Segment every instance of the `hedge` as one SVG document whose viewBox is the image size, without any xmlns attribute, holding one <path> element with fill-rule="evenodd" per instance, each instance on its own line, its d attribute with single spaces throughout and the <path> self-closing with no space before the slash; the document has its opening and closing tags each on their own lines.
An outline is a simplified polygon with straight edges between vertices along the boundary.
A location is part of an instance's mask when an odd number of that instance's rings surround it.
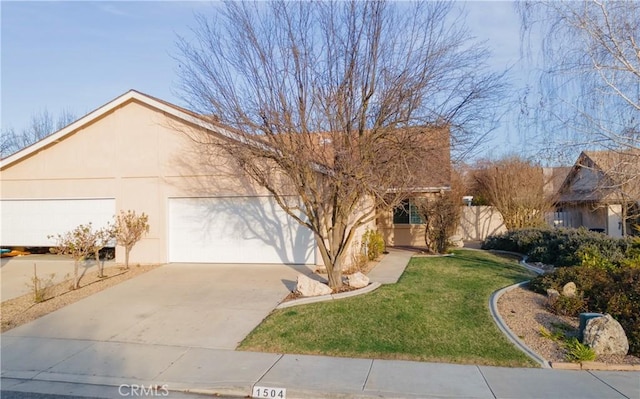
<svg viewBox="0 0 640 399">
<path fill-rule="evenodd" d="M 509 231 L 503 234 L 488 237 L 482 244 L 482 249 L 493 249 L 511 251 L 527 255 L 529 261 L 553 265 L 557 267 L 580 265 L 581 261 L 580 254 L 589 248 L 595 249 L 612 262 L 619 262 L 624 259 L 627 252 L 632 247 L 633 238 L 618 239 L 609 237 L 601 233 L 590 231 L 584 228 L 574 229 L 568 228 L 550 229 L 525 229 Z"/>
</svg>

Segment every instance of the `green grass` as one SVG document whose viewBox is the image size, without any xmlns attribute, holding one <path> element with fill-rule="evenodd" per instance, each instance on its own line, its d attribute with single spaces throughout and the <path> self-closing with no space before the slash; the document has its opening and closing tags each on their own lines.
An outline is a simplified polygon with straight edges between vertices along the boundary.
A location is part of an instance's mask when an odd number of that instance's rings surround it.
<svg viewBox="0 0 640 399">
<path fill-rule="evenodd" d="M 242 342 L 239 349 L 244 350 L 284 353 L 319 354 L 334 356 L 398 359 L 507 366 L 536 366 L 531 360 L 511 344 L 496 327 L 489 313 L 488 303 L 491 293 L 502 287 L 528 279 L 532 276 L 512 261 L 486 252 L 458 250 L 453 257 L 425 258 L 413 258 L 397 284 L 384 286 L 369 294 L 342 300 L 306 305 L 275 311 Z"/>
</svg>

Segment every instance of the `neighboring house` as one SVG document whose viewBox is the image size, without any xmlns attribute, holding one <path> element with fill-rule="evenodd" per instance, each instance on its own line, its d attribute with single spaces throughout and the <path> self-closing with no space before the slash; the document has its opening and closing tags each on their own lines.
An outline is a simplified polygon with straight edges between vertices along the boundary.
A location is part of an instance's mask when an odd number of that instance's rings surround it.
<svg viewBox="0 0 640 399">
<path fill-rule="evenodd" d="M 204 129 L 225 137 L 229 132 L 189 111 L 153 97 L 131 90 L 48 137 L 0 161 L 1 246 L 48 247 L 55 244 L 48 235 L 62 233 L 90 221 L 96 228 L 105 225 L 121 210 L 144 212 L 149 216 L 150 231 L 132 251 L 130 262 L 135 263 L 164 263 L 169 262 L 322 264 L 312 233 L 285 213 L 266 191 L 238 173 L 223 156 L 209 153 L 208 162 L 201 162 L 202 155 L 183 131 L 191 129 Z M 123 262 L 123 251 L 116 250 L 116 262 Z"/>
<path fill-rule="evenodd" d="M 554 225 L 568 227 L 585 227 L 591 230 L 602 232 L 612 237 L 621 237 L 625 231 L 630 231 L 632 221 L 637 218 L 640 202 L 640 150 L 632 150 L 624 152 L 602 151 L 588 151 L 582 152 L 559 189 L 556 211 L 554 218 Z"/>
</svg>

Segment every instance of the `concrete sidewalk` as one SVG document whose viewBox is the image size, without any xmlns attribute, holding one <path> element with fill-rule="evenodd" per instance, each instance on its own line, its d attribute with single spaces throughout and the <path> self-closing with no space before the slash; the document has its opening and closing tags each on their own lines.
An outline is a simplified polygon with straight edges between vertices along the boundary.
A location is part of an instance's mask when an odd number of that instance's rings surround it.
<svg viewBox="0 0 640 399">
<path fill-rule="evenodd" d="M 340 358 L 317 356 L 244 352 L 228 350 L 142 344 L 37 338 L 2 337 L 2 391 L 38 392 L 45 389 L 50 394 L 83 396 L 75 384 L 81 384 L 91 397 L 118 397 L 122 385 L 164 386 L 172 393 L 192 392 L 244 397 L 251 395 L 254 387 L 286 388 L 286 398 L 474 398 L 483 399 L 504 398 L 535 399 L 543 398 L 592 399 L 621 398 L 640 399 L 640 373 L 631 372 L 579 371 L 510 368 L 387 360 Z"/>
<path fill-rule="evenodd" d="M 388 252 L 372 270 L 368 274 L 370 281 L 374 281 L 383 284 L 392 284 L 397 283 L 404 271 L 411 258 L 416 253 L 408 250 L 389 248 Z"/>
</svg>

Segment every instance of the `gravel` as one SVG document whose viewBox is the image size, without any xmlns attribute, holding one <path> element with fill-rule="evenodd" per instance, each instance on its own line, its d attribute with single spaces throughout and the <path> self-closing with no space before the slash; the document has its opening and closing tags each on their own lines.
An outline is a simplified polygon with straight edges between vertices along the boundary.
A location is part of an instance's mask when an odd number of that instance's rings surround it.
<svg viewBox="0 0 640 399">
<path fill-rule="evenodd" d="M 22 325 L 84 298 L 158 267 L 160 265 L 136 265 L 127 270 L 119 266 L 108 267 L 104 269 L 105 277 L 100 278 L 97 271 L 87 273 L 80 279 L 80 288 L 76 290 L 71 290 L 72 280 L 68 280 L 49 287 L 47 291 L 46 300 L 38 303 L 34 302 L 33 294 L 29 294 L 2 302 L 1 307 L 1 333 Z"/>
<path fill-rule="evenodd" d="M 577 335 L 579 323 L 578 317 L 570 317 L 555 315 L 545 308 L 546 297 L 524 288 L 518 287 L 503 294 L 498 301 L 498 311 L 510 329 L 530 348 L 546 360 L 552 362 L 566 362 L 565 355 L 565 349 L 557 342 L 551 339 L 543 337 L 540 333 L 542 327 L 553 333 L 565 327 L 569 334 Z M 596 361 L 612 364 L 640 364 L 640 357 L 630 356 L 599 356 Z"/>
</svg>

